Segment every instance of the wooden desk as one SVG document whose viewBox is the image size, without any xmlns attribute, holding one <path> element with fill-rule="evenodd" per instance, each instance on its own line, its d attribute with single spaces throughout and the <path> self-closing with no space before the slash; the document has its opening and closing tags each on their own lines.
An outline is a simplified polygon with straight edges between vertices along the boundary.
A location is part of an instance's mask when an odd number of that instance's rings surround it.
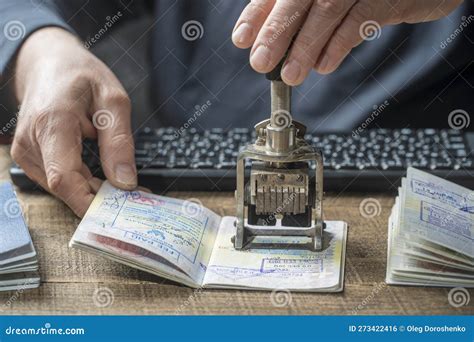
<svg viewBox="0 0 474 342">
<path fill-rule="evenodd" d="M 65 205 L 48 195 L 40 193 L 26 193 L 18 191 L 18 195 L 38 253 L 42 283 L 39 289 L 16 292 L 0 293 L 0 313 L 21 315 L 36 314 L 114 314 L 127 315 L 175 314 L 179 307 L 182 314 L 234 314 L 238 315 L 259 314 L 296 314 L 300 315 L 339 314 L 373 314 L 396 315 L 473 314 L 474 297 L 468 306 L 453 308 L 448 301 L 448 289 L 392 286 L 385 286 L 387 228 L 387 219 L 394 200 L 394 195 L 368 194 L 327 194 L 324 201 L 325 219 L 348 221 L 349 228 L 344 292 L 335 294 L 307 294 L 293 293 L 291 303 L 283 307 L 273 307 L 269 292 L 210 290 L 196 292 L 192 289 L 84 252 L 68 248 L 68 243 L 79 221 Z M 171 193 L 167 195 L 182 198 L 197 197 L 204 205 L 222 215 L 234 215 L 234 200 L 231 193 Z M 381 204 L 381 214 L 373 218 L 363 218 L 359 211 L 360 201 L 370 197 L 376 198 Z M 93 302 L 96 289 L 104 287 L 111 289 L 114 297 L 113 304 L 100 308 Z M 7 147 L 1 147 L 0 152 L 0 178 L 7 181 L 10 160 Z"/>
</svg>

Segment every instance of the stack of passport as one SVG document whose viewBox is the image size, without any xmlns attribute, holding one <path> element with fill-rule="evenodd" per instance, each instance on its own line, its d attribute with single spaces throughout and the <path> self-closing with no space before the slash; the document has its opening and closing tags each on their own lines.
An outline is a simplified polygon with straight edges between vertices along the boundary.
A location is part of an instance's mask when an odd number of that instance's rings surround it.
<svg viewBox="0 0 474 342">
<path fill-rule="evenodd" d="M 394 284 L 428 286 L 445 286 L 474 287 L 474 191 L 462 187 L 440 178 L 413 168 L 408 168 L 407 177 L 402 179 L 402 184 L 389 220 L 389 234 L 388 252 L 387 283 Z"/>
<path fill-rule="evenodd" d="M 8 182 L 0 183 L 0 287 L 0 291 L 16 290 L 39 287 L 40 281 L 38 270 L 38 266 L 37 255 L 34 247 L 27 227 L 23 218 L 22 212 L 12 185 Z"/>
</svg>

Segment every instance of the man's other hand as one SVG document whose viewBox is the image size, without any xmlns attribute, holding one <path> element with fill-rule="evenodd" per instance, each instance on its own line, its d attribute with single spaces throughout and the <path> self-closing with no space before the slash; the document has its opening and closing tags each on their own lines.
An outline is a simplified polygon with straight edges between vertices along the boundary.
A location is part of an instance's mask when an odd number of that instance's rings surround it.
<svg viewBox="0 0 474 342">
<path fill-rule="evenodd" d="M 125 90 L 109 68 L 82 46 L 75 36 L 59 28 L 50 27 L 38 30 L 25 41 L 18 54 L 15 66 L 15 91 L 21 107 L 11 150 L 12 157 L 31 179 L 38 183 L 46 190 L 60 198 L 79 216 L 84 215 L 101 183 L 81 160 L 83 138 L 98 139 L 102 167 L 107 178 L 112 184 L 123 189 L 132 189 L 137 186 L 134 147 L 131 131 L 131 104 Z"/>
<path fill-rule="evenodd" d="M 235 26 L 232 38 L 235 45 L 240 48 L 252 48 L 250 54 L 250 64 L 257 72 L 266 73 L 272 70 L 284 56 L 295 36 L 294 42 L 288 57 L 282 70 L 282 78 L 288 85 L 300 85 L 313 68 L 323 74 L 332 73 L 342 62 L 352 49 L 361 43 L 365 37 L 364 30 L 379 30 L 382 26 L 403 23 L 415 23 L 435 20 L 447 15 L 463 2 L 462 0 L 300 0 L 252 0 L 242 13 Z M 372 28 L 363 26 L 373 24 Z"/>
</svg>

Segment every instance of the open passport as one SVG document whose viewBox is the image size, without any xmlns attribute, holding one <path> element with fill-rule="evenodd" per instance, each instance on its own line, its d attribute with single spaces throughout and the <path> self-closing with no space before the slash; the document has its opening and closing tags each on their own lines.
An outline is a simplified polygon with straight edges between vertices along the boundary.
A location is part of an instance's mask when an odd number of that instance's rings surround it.
<svg viewBox="0 0 474 342">
<path fill-rule="evenodd" d="M 192 287 L 267 290 L 282 288 L 294 291 L 338 292 L 343 290 L 345 254 L 347 231 L 346 223 L 338 221 L 327 221 L 324 233 L 325 248 L 320 253 L 304 249 L 250 249 L 239 251 L 234 249 L 231 239 L 235 232 L 234 217 L 222 217 L 195 201 L 170 198 L 139 191 L 121 191 L 105 181 L 72 238 L 70 246 L 89 251 L 130 266 Z"/>
<path fill-rule="evenodd" d="M 388 284 L 431 286 L 451 286 L 474 287 L 474 192 L 445 180 L 414 168 L 408 168 L 407 177 L 402 179 L 402 183 L 389 219 L 388 236 L 388 256 L 386 280 Z"/>
</svg>

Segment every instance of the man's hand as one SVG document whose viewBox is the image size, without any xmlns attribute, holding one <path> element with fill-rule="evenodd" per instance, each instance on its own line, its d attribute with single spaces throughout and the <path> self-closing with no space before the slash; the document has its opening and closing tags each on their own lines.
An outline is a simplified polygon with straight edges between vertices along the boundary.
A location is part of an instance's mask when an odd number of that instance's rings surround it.
<svg viewBox="0 0 474 342">
<path fill-rule="evenodd" d="M 107 66 L 86 50 L 74 36 L 66 31 L 58 28 L 44 28 L 32 34 L 25 42 L 20 50 L 16 60 L 15 75 L 15 89 L 21 108 L 11 151 L 12 157 L 24 170 L 28 176 L 48 191 L 61 199 L 79 216 L 83 216 L 100 185 L 101 181 L 93 176 L 81 158 L 83 138 L 98 138 L 102 167 L 108 180 L 116 186 L 125 189 L 131 189 L 137 187 L 133 140 L 131 133 L 130 115 L 131 109 L 130 101 L 123 87 Z"/>
<path fill-rule="evenodd" d="M 242 13 L 235 26 L 232 38 L 235 45 L 240 48 L 252 48 L 250 54 L 250 63 L 255 70 L 262 73 L 270 72 L 283 57 L 295 36 L 293 45 L 282 71 L 282 78 L 288 85 L 300 85 L 312 69 L 324 74 L 334 71 L 342 62 L 352 49 L 363 41 L 365 35 L 360 33 L 364 24 L 370 21 L 375 22 L 379 27 L 402 23 L 413 23 L 436 20 L 447 15 L 464 1 L 461 0 L 316 0 L 252 0 Z"/>
</svg>

